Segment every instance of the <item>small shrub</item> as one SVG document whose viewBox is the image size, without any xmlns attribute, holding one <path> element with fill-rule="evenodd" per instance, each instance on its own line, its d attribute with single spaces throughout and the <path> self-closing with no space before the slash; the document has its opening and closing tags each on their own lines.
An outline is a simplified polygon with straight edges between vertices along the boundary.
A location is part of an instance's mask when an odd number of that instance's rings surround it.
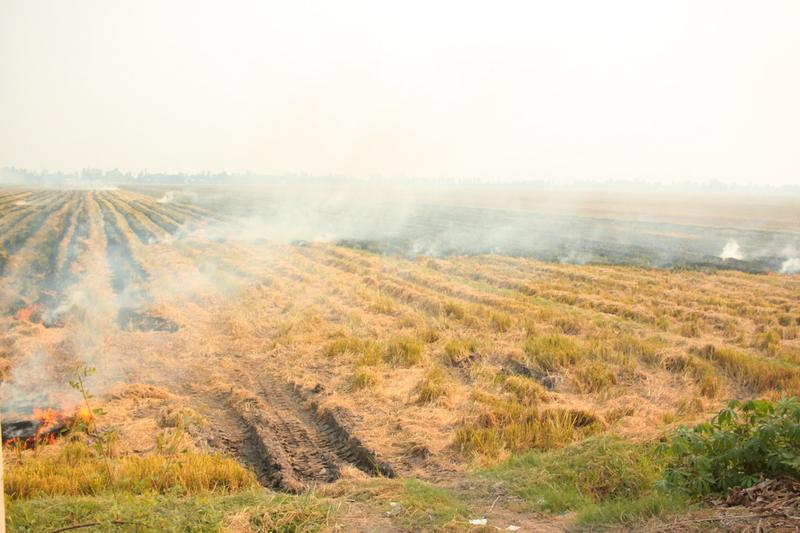
<svg viewBox="0 0 800 533">
<path fill-rule="evenodd" d="M 678 429 L 664 449 L 668 452 L 671 462 L 665 473 L 666 485 L 683 489 L 691 495 L 701 497 L 713 492 L 725 492 L 734 487 L 746 487 L 754 484 L 763 478 L 776 478 L 782 476 L 800 477 L 800 401 L 795 397 L 789 399 L 785 398 L 773 403 L 765 400 L 732 401 L 709 422 L 691 428 L 683 427 Z"/>
</svg>

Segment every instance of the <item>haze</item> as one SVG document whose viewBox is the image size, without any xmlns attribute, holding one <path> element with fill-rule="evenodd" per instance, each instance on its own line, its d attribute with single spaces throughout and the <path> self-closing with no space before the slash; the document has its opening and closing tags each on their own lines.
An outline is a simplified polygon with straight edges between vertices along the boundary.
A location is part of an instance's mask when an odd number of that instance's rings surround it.
<svg viewBox="0 0 800 533">
<path fill-rule="evenodd" d="M 389 3 L 363 2 L 38 2 L 5 0 L 0 15 L 0 118 L 0 166 L 71 171 L 86 167 L 175 172 L 217 171 L 490 180 L 580 180 L 639 179 L 653 181 L 708 180 L 754 184 L 794 184 L 800 168 L 799 2 L 521 2 L 517 3 L 415 2 Z"/>
</svg>

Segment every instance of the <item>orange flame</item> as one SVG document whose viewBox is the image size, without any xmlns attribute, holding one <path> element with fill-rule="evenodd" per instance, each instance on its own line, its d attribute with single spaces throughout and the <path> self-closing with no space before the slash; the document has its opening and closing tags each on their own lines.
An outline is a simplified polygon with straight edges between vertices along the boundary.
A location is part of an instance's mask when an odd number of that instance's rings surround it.
<svg viewBox="0 0 800 533">
<path fill-rule="evenodd" d="M 23 308 L 19 309 L 16 313 L 15 317 L 19 320 L 24 321 L 31 321 L 31 319 L 37 312 L 39 308 L 35 305 L 30 305 Z"/>
</svg>

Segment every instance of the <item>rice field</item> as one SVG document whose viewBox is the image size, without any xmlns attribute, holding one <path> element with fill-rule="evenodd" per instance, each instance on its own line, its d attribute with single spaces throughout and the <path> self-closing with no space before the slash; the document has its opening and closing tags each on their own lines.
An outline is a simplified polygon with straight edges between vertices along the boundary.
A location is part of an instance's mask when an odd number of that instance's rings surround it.
<svg viewBox="0 0 800 533">
<path fill-rule="evenodd" d="M 136 467 L 170 435 L 178 437 L 180 450 L 234 459 L 248 474 L 223 473 L 248 491 L 259 485 L 288 505 L 302 504 L 318 529 L 373 530 L 474 530 L 467 520 L 479 516 L 502 528 L 514 524 L 528 531 L 571 528 L 578 503 L 552 513 L 503 480 L 502 469 L 533 453 L 545 458 L 612 439 L 614 454 L 647 448 L 680 425 L 706 420 L 729 399 L 800 395 L 800 276 L 712 269 L 668 269 L 618 264 L 566 264 L 501 253 L 411 254 L 363 246 L 363 241 L 256 238 L 238 229 L 236 217 L 214 205 L 172 200 L 134 190 L 45 190 L 7 189 L 0 191 L 0 307 L 3 422 L 29 418 L 35 408 L 73 412 L 83 400 L 69 383 L 80 366 L 96 369 L 86 380 L 93 404 L 105 409 L 97 424 L 116 430 L 114 457 Z M 23 507 L 42 497 L 82 497 L 107 489 L 38 489 L 24 450 L 15 456 L 6 445 L 6 468 L 16 485 L 10 497 Z M 248 500 L 240 509 L 222 505 L 215 528 L 277 520 L 273 506 Z M 644 476 L 635 496 L 650 497 L 646 485 L 655 466 L 643 462 L 638 472 L 619 475 Z M 115 476 L 92 487 L 128 486 Z M 611 497 L 599 490 L 592 506 Z M 94 462 L 91 472 L 103 471 L 102 462 Z"/>
</svg>

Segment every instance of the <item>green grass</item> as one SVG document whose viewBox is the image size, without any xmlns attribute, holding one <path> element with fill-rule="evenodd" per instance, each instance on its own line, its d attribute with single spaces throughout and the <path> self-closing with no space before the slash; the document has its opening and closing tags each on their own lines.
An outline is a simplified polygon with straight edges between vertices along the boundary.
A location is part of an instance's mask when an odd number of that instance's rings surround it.
<svg viewBox="0 0 800 533">
<path fill-rule="evenodd" d="M 364 502 L 373 508 L 377 508 L 385 512 L 389 519 L 403 531 L 426 531 L 463 530 L 467 519 L 470 515 L 467 505 L 457 492 L 443 487 L 437 487 L 415 479 L 398 479 L 372 478 L 367 480 L 338 483 L 321 488 L 321 494 L 334 498 L 346 497 L 349 501 Z M 375 531 L 382 529 L 376 526 Z"/>
<path fill-rule="evenodd" d="M 504 481 L 511 493 L 523 499 L 529 507 L 538 511 L 558 514 L 572 511 L 576 512 L 575 525 L 582 526 L 609 524 L 628 524 L 655 516 L 686 510 L 687 499 L 675 493 L 655 491 L 654 485 L 661 477 L 665 464 L 654 445 L 630 443 L 614 437 L 598 436 L 550 452 L 531 452 L 517 456 L 484 472 L 489 478 Z"/>
<path fill-rule="evenodd" d="M 78 531 L 150 532 L 200 532 L 221 531 L 237 514 L 256 531 L 320 531 L 326 528 L 335 510 L 331 505 L 309 496 L 278 495 L 262 489 L 253 489 L 237 494 L 210 493 L 189 497 L 174 495 L 116 493 L 93 497 L 83 496 L 61 497 L 11 501 L 7 508 L 7 526 L 9 532 L 41 532 L 77 524 L 100 523 L 94 527 Z M 115 525 L 112 521 L 124 522 Z"/>
<path fill-rule="evenodd" d="M 652 485 L 660 476 L 663 466 L 660 461 L 653 458 L 656 454 L 655 446 L 634 445 L 608 436 L 588 439 L 556 451 L 522 454 L 489 471 L 492 475 L 508 482 L 513 492 L 524 499 L 536 509 L 558 513 L 577 509 L 590 504 L 612 499 L 635 499 L 649 491 Z"/>
<path fill-rule="evenodd" d="M 652 492 L 636 499 L 619 499 L 587 505 L 578 511 L 573 524 L 579 528 L 593 529 L 599 526 L 609 526 L 614 525 L 631 526 L 651 518 L 686 512 L 690 504 L 688 500 L 684 495 L 674 492 L 666 493 Z"/>
</svg>

